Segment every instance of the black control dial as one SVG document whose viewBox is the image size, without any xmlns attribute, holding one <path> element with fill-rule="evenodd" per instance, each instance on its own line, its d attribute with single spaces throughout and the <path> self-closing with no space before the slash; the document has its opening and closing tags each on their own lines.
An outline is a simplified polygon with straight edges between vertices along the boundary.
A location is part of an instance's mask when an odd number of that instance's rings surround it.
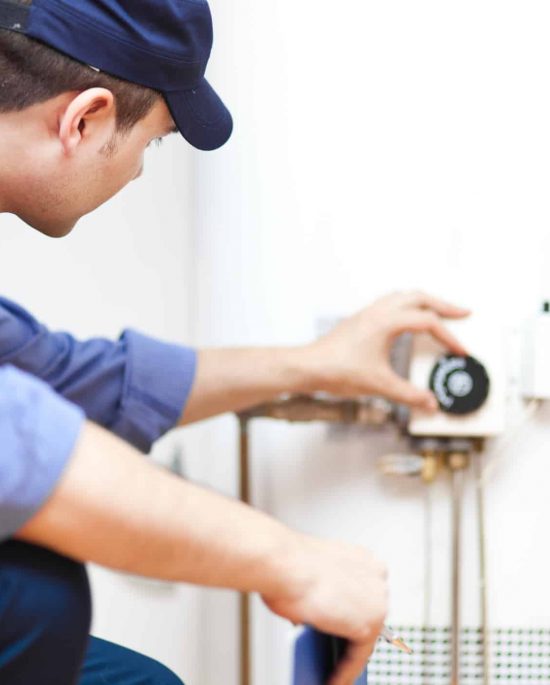
<svg viewBox="0 0 550 685">
<path fill-rule="evenodd" d="M 477 360 L 470 356 L 460 356 L 450 354 L 440 357 L 431 373 L 429 385 L 439 404 L 440 409 L 446 413 L 461 415 L 471 413 L 482 407 L 487 399 L 490 388 L 490 379 L 484 366 Z"/>
</svg>

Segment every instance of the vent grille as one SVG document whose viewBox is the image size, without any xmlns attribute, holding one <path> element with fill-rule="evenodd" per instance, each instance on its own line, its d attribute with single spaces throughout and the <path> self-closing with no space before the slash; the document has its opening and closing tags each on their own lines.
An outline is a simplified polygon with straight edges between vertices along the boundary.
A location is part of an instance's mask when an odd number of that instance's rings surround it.
<svg viewBox="0 0 550 685">
<path fill-rule="evenodd" d="M 449 685 L 451 665 L 451 636 L 449 627 L 392 626 L 395 633 L 402 637 L 414 650 L 414 655 L 404 654 L 381 640 L 369 665 L 368 676 L 368 685 Z M 550 628 L 501 628 L 490 631 L 491 685 L 506 683 L 517 685 L 546 682 L 550 684 Z M 460 685 L 483 685 L 483 642 L 480 628 L 463 628 L 461 635 L 461 662 Z"/>
</svg>

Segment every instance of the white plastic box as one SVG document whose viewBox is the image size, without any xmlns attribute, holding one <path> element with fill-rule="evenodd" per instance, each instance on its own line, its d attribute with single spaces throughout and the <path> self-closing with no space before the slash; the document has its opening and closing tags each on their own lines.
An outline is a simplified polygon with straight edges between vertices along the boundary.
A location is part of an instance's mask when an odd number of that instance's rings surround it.
<svg viewBox="0 0 550 685">
<path fill-rule="evenodd" d="M 507 384 L 505 329 L 501 321 L 479 313 L 471 315 L 468 319 L 444 322 L 446 326 L 460 341 L 471 355 L 484 365 L 488 373 L 490 381 L 489 395 L 484 405 L 476 411 L 462 416 L 452 415 L 438 410 L 434 415 L 418 410 L 412 410 L 409 425 L 409 433 L 414 436 L 445 437 L 487 437 L 501 434 L 505 428 Z M 431 373 L 439 357 L 449 351 L 427 335 L 423 334 L 414 337 L 409 379 L 420 388 L 428 388 Z"/>
<path fill-rule="evenodd" d="M 544 302 L 539 313 L 526 323 L 525 330 L 522 359 L 523 363 L 523 372 L 522 393 L 527 398 L 550 399 L 550 302 Z"/>
</svg>

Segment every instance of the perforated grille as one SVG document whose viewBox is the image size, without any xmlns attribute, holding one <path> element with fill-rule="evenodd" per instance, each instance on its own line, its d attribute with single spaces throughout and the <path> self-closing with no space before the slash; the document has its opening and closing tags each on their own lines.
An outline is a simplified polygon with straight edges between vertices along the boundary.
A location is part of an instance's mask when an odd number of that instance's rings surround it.
<svg viewBox="0 0 550 685">
<path fill-rule="evenodd" d="M 450 685 L 451 650 L 450 628 L 446 627 L 391 626 L 414 650 L 414 654 L 409 656 L 381 641 L 369 665 L 369 685 Z M 518 685 L 536 683 L 550 683 L 550 628 L 504 628 L 490 631 L 490 668 L 491 684 L 507 683 Z M 461 635 L 461 685 L 480 685 L 483 681 L 483 646 L 480 628 L 464 628 Z"/>
</svg>

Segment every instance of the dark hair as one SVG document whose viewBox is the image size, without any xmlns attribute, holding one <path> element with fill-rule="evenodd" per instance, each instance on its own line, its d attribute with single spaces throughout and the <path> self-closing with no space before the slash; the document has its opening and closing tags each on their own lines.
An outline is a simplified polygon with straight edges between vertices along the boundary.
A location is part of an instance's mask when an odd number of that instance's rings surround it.
<svg viewBox="0 0 550 685">
<path fill-rule="evenodd" d="M 46 45 L 15 32 L 0 29 L 0 112 L 4 113 L 22 110 L 30 106 L 44 102 L 65 92 L 80 91 L 95 87 L 101 87 L 111 90 L 115 99 L 117 129 L 123 132 L 130 130 L 135 124 L 147 115 L 160 96 L 156 91 L 95 70 L 88 66 L 69 57 Z M 33 0 L 18 0 L 26 4 L 31 4 Z"/>
</svg>

